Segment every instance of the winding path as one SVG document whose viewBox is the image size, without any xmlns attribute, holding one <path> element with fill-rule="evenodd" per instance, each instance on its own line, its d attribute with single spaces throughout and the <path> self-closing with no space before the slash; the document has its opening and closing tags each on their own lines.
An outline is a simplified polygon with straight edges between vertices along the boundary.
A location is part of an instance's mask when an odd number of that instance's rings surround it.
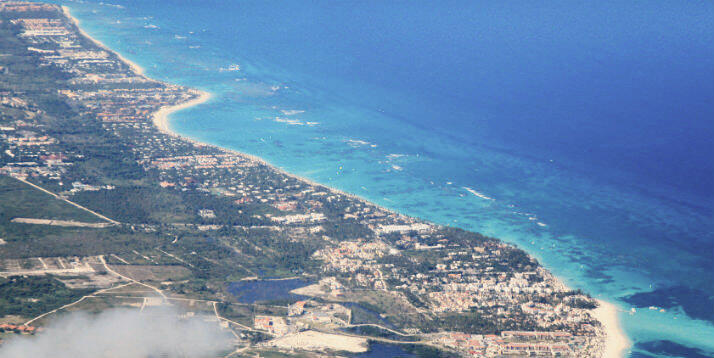
<svg viewBox="0 0 714 358">
<path fill-rule="evenodd" d="M 35 321 L 46 316 L 70 307 L 81 302 L 87 298 L 94 297 L 99 294 L 115 289 L 128 286 L 134 283 L 127 283 L 121 285 L 99 290 L 89 295 L 86 295 L 75 301 L 50 311 L 44 313 L 24 323 L 25 326 L 28 326 Z"/>
<path fill-rule="evenodd" d="M 163 299 L 165 303 L 168 297 L 159 289 L 155 287 L 141 282 L 127 276 L 122 275 L 111 269 L 104 258 L 104 255 L 100 255 L 99 258 L 106 270 L 111 273 L 124 279 L 143 286 L 151 289 L 158 293 Z"/>
</svg>

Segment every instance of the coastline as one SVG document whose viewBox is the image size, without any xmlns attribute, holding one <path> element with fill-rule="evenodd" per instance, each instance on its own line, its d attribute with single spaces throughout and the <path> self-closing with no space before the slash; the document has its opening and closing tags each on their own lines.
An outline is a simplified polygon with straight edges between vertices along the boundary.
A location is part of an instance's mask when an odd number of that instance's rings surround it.
<svg viewBox="0 0 714 358">
<path fill-rule="evenodd" d="M 286 171 L 257 156 L 193 139 L 180 134 L 170 129 L 170 115 L 181 110 L 205 103 L 210 100 L 213 96 L 210 92 L 187 88 L 188 92 L 197 95 L 190 100 L 176 104 L 163 106 L 152 114 L 152 123 L 161 133 L 184 140 L 198 146 L 218 148 L 223 151 L 244 157 L 253 161 L 269 167 L 278 172 L 313 185 L 321 187 L 333 192 L 341 194 L 374 206 L 380 206 L 354 194 L 342 191 Z M 598 307 L 590 311 L 591 316 L 601 323 L 605 338 L 603 344 L 602 357 L 622 357 L 631 345 L 630 339 L 624 332 L 620 323 L 617 306 L 607 301 L 597 299 Z M 63 13 L 76 27 L 79 33 L 94 43 L 99 47 L 113 54 L 121 61 L 131 68 L 138 76 L 145 77 L 143 68 L 105 45 L 85 32 L 80 26 L 80 21 L 71 15 L 70 10 L 67 6 L 61 6 Z M 407 216 L 390 208 L 382 208 L 388 211 L 403 216 Z M 554 276 L 553 278 L 563 284 L 562 280 Z M 418 218 L 413 218 L 418 221 L 429 222 Z"/>
<path fill-rule="evenodd" d="M 601 323 L 604 336 L 601 358 L 622 358 L 631 346 L 632 342 L 630 338 L 626 334 L 623 329 L 618 314 L 619 308 L 614 303 L 600 299 L 594 299 L 599 306 L 587 312 L 596 320 Z M 543 267 L 548 273 L 554 281 L 571 291 L 572 287 L 565 282 L 561 277 L 554 274 L 547 268 Z"/>
<path fill-rule="evenodd" d="M 608 358 L 613 357 L 623 357 L 628 349 L 631 345 L 631 341 L 626 335 L 623 330 L 618 315 L 618 310 L 617 306 L 609 302 L 597 298 L 598 307 L 590 312 L 593 317 L 600 322 L 606 335 L 603 348 L 602 357 Z"/>
<path fill-rule="evenodd" d="M 254 162 L 267 166 L 280 173 L 293 178 L 307 183 L 314 186 L 318 186 L 326 189 L 332 192 L 343 195 L 370 205 L 380 206 L 366 199 L 358 196 L 326 185 L 287 171 L 277 166 L 258 156 L 200 141 L 180 134 L 170 129 L 170 115 L 178 111 L 204 103 L 211 99 L 214 96 L 209 92 L 196 89 L 187 89 L 196 94 L 198 97 L 179 104 L 164 106 L 152 114 L 152 121 L 156 128 L 162 133 L 191 143 L 197 146 L 217 148 L 225 152 L 244 157 Z M 394 209 L 379 207 L 387 211 L 405 217 L 409 216 L 398 212 Z M 425 221 L 420 219 L 416 220 Z"/>
<path fill-rule="evenodd" d="M 194 90 L 198 95 L 196 98 L 185 102 L 174 105 L 163 106 L 157 111 L 152 114 L 152 122 L 157 129 L 164 134 L 188 140 L 187 138 L 183 137 L 177 133 L 170 130 L 169 125 L 170 124 L 169 115 L 175 112 L 195 106 L 206 102 L 212 98 L 212 94 L 206 91 Z M 206 144 L 191 140 L 195 144 L 206 145 Z"/>
<path fill-rule="evenodd" d="M 144 76 L 144 70 L 142 67 L 113 50 L 100 41 L 96 39 L 91 36 L 81 28 L 79 20 L 73 16 L 71 14 L 69 7 L 65 6 L 61 6 L 62 11 L 67 18 L 71 20 L 81 35 L 87 38 L 94 43 L 99 47 L 113 54 L 121 61 L 128 65 L 136 74 L 140 76 Z"/>
</svg>

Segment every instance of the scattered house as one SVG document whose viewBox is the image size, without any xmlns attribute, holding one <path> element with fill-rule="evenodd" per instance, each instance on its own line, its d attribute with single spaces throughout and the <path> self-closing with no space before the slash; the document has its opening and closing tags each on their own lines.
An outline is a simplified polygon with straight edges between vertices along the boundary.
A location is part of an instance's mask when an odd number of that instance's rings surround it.
<svg viewBox="0 0 714 358">
<path fill-rule="evenodd" d="M 288 307 L 288 316 L 299 316 L 303 314 L 305 310 L 304 308 L 306 304 L 306 301 L 299 301 L 289 306 Z"/>
<path fill-rule="evenodd" d="M 27 334 L 31 335 L 35 334 L 38 330 L 38 328 L 33 326 L 18 325 L 10 324 L 0 324 L 0 331 L 5 332 L 12 332 L 22 334 Z"/>
<path fill-rule="evenodd" d="M 200 209 L 198 215 L 199 213 L 199 216 L 205 219 L 211 219 L 216 218 L 215 212 L 213 210 L 207 209 Z"/>
<path fill-rule="evenodd" d="M 257 315 L 254 319 L 254 328 L 265 331 L 280 336 L 284 335 L 290 332 L 286 323 L 285 319 L 281 317 L 271 316 L 265 316 Z"/>
</svg>

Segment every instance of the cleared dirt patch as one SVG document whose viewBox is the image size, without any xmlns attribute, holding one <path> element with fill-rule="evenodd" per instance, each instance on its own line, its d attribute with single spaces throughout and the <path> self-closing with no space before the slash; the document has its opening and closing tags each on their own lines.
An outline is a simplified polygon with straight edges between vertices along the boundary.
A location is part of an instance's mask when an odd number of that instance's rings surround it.
<svg viewBox="0 0 714 358">
<path fill-rule="evenodd" d="M 77 227 L 100 228 L 105 228 L 113 225 L 109 223 L 91 223 L 68 220 L 36 219 L 38 218 L 15 218 L 10 221 L 14 223 L 19 223 L 41 225 L 59 226 L 68 227 Z"/>
<path fill-rule="evenodd" d="M 298 333 L 289 335 L 266 342 L 265 345 L 277 347 L 285 349 L 301 349 L 315 351 L 331 350 L 332 351 L 345 351 L 355 353 L 367 352 L 368 348 L 368 344 L 366 339 L 341 335 L 324 333 L 315 331 L 305 331 Z"/>
</svg>

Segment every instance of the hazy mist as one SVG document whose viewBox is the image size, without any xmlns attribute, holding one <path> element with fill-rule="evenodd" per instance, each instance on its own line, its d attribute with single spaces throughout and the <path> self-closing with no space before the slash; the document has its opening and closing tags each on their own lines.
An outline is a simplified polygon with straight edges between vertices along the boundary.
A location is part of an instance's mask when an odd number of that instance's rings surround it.
<svg viewBox="0 0 714 358">
<path fill-rule="evenodd" d="M 207 321 L 206 317 L 197 316 L 187 319 L 179 319 L 179 313 L 174 309 L 162 309 L 143 311 L 126 309 L 112 309 L 93 315 L 82 312 L 69 313 L 54 320 L 43 331 L 33 336 L 19 336 L 8 339 L 0 349 L 0 357 L 7 358 L 33 357 L 84 358 L 109 357 L 114 358 L 177 357 L 214 357 L 230 348 L 230 333 L 221 329 L 215 321 Z"/>
</svg>

